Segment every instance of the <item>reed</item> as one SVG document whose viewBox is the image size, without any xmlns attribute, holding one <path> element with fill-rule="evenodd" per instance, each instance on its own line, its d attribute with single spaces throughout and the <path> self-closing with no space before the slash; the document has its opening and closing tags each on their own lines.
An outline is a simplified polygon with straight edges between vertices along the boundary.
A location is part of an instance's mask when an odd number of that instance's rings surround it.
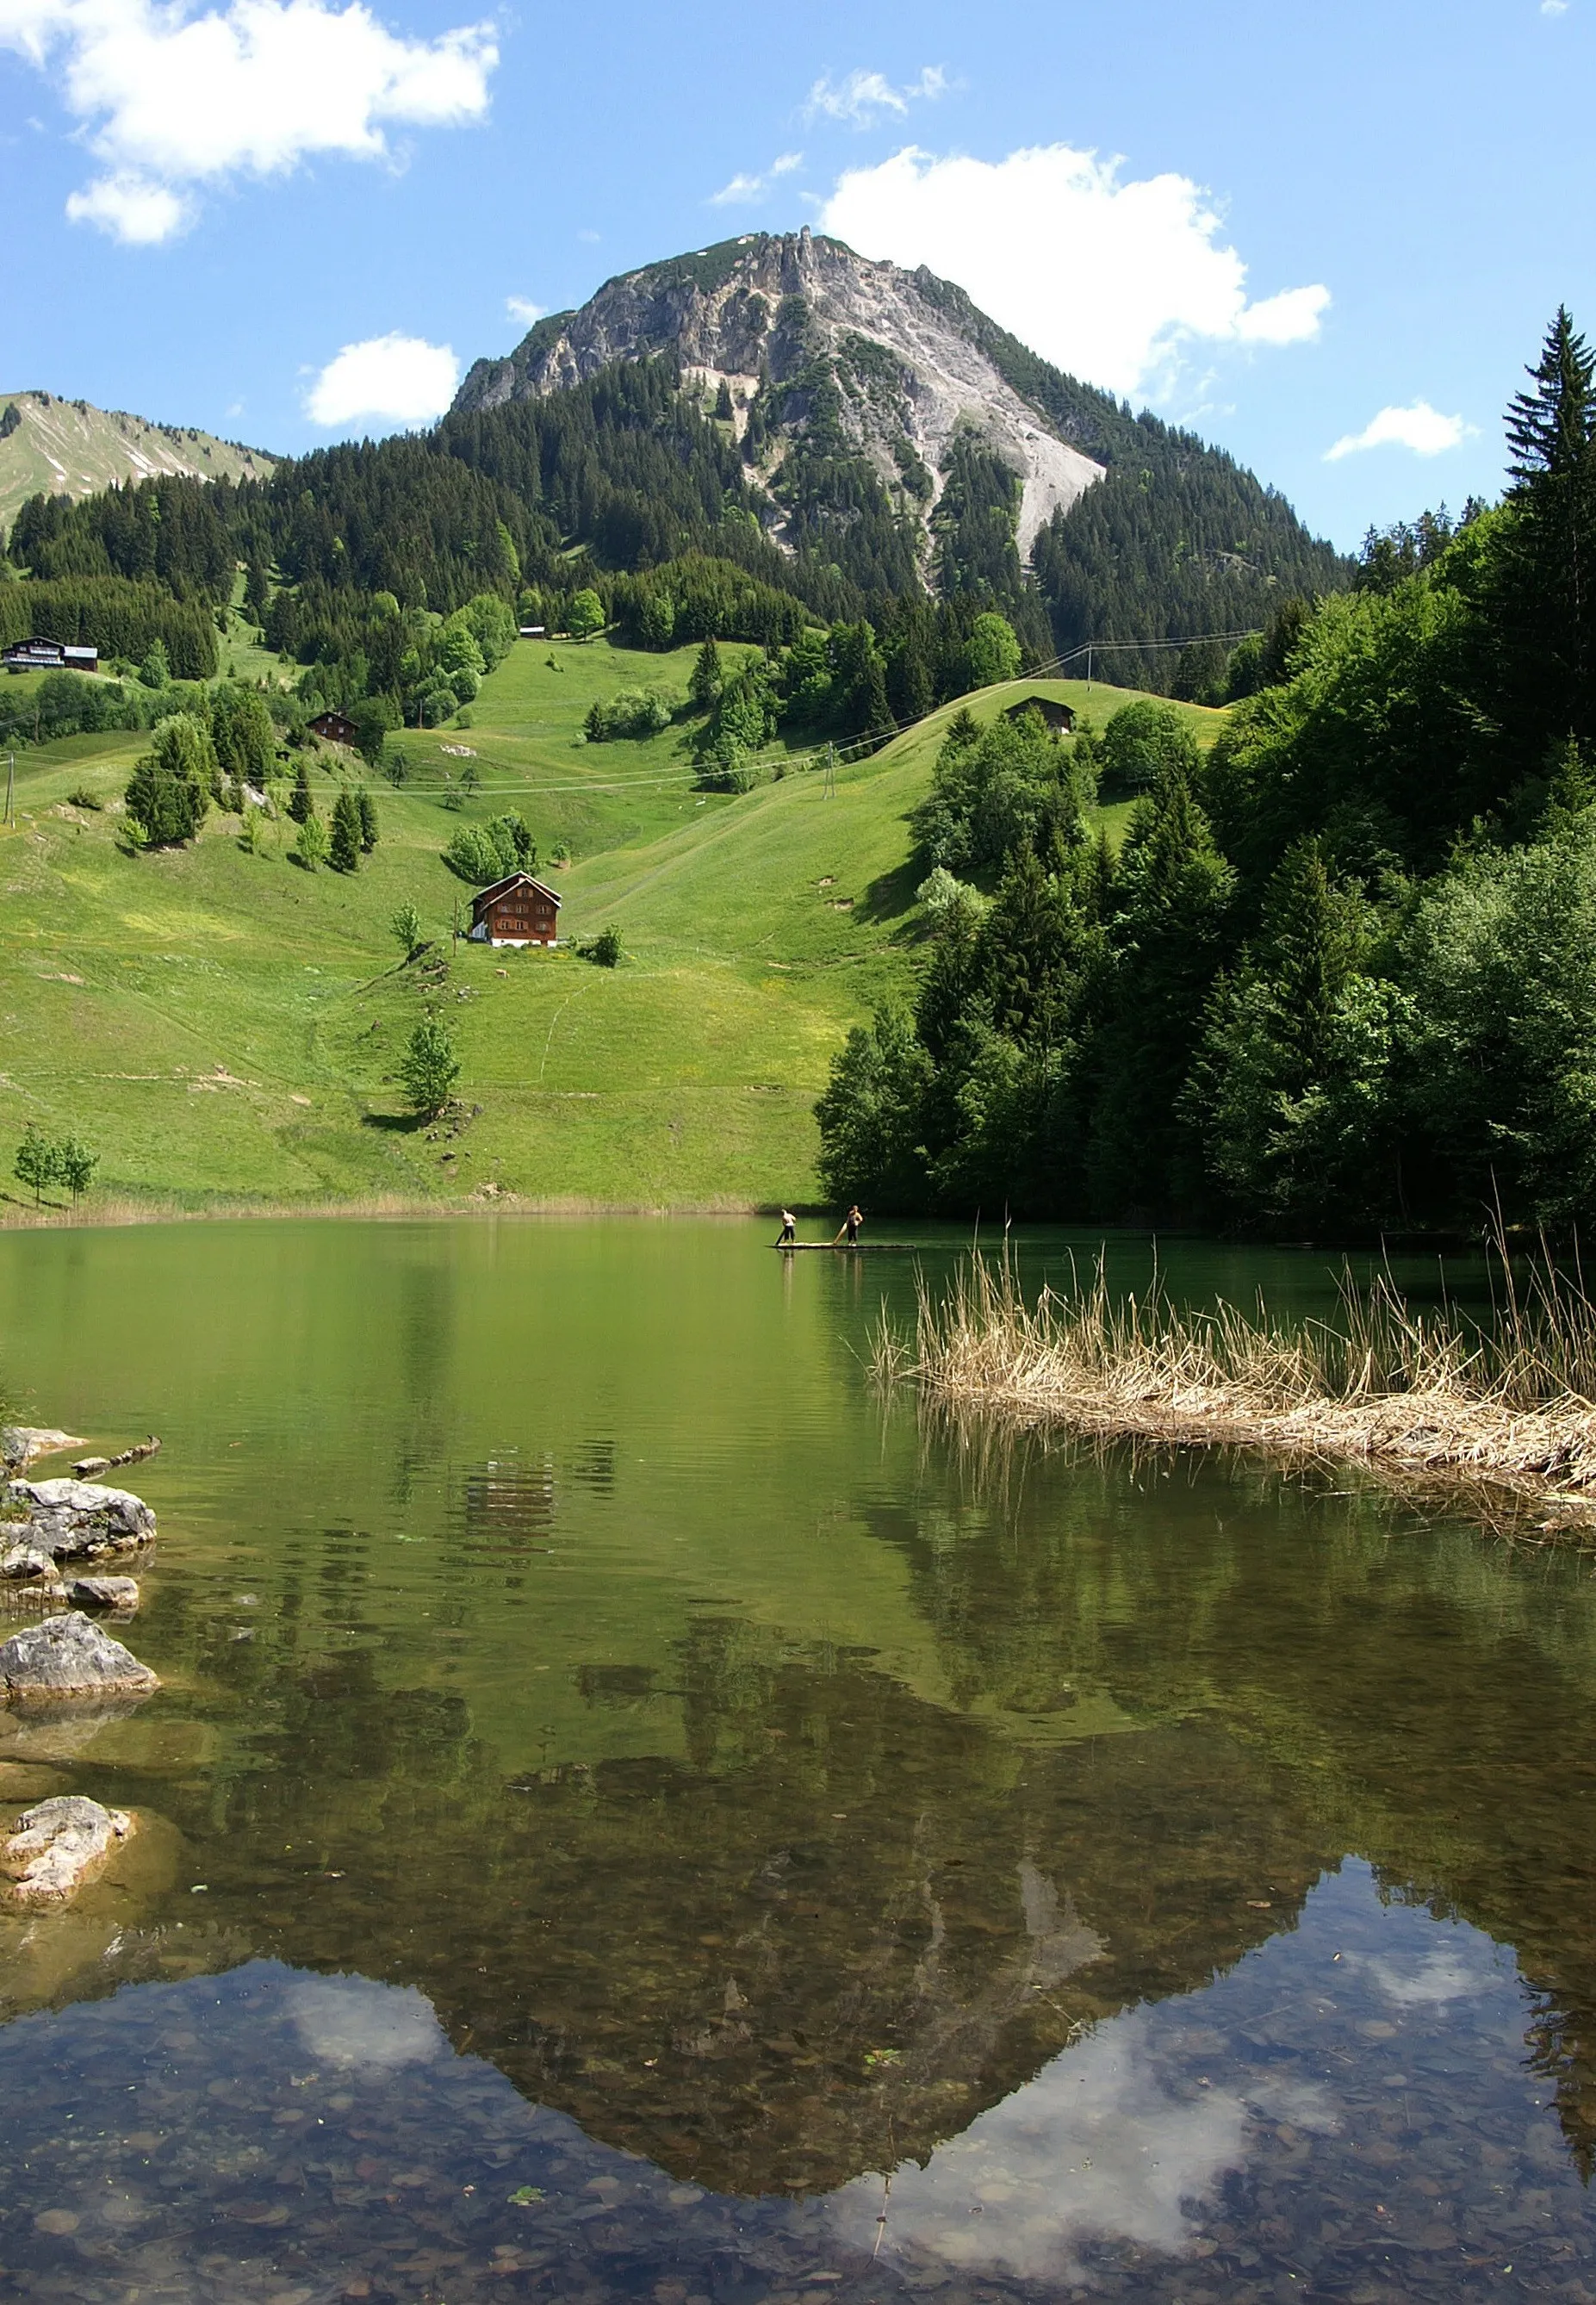
<svg viewBox="0 0 1596 2305">
<path fill-rule="evenodd" d="M 921 1280 L 916 1320 L 908 1332 L 882 1322 L 874 1339 L 874 1373 L 884 1382 L 913 1381 L 930 1401 L 1020 1426 L 1057 1426 L 1088 1437 L 1259 1450 L 1284 1459 L 1361 1465 L 1389 1485 L 1442 1502 L 1469 1493 L 1491 1518 L 1540 1511 L 1541 1533 L 1556 1535 L 1596 1527 L 1596 1302 L 1545 1253 L 1525 1279 L 1498 1246 L 1490 1322 L 1412 1308 L 1384 1274 L 1365 1286 L 1344 1274 L 1336 1318 L 1286 1323 L 1223 1303 L 1206 1312 L 1177 1306 L 1158 1281 L 1144 1297 L 1114 1295 L 1100 1260 L 1088 1277 L 1027 1301 L 1009 1255 L 969 1258 L 939 1298 Z"/>
</svg>

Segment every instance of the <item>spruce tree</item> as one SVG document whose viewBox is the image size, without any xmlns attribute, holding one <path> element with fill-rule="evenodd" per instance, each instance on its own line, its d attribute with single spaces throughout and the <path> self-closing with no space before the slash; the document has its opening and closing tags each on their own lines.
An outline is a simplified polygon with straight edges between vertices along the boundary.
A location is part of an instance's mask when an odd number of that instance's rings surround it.
<svg viewBox="0 0 1596 2305">
<path fill-rule="evenodd" d="M 339 793 L 332 816 L 329 848 L 329 861 L 334 870 L 352 873 L 358 869 L 361 850 L 360 810 L 353 795 L 346 788 Z"/>
<path fill-rule="evenodd" d="M 689 697 L 693 705 L 700 710 L 709 710 L 718 702 L 725 684 L 721 660 L 717 641 L 710 636 L 702 642 L 689 681 Z"/>
<path fill-rule="evenodd" d="M 306 764 L 301 759 L 297 768 L 293 789 L 287 804 L 287 814 L 295 823 L 302 826 L 316 812 Z"/>
<path fill-rule="evenodd" d="M 1119 1215 L 1133 1205 L 1163 1213 L 1179 1203 L 1186 1132 L 1176 1111 L 1211 983 L 1220 961 L 1235 880 L 1178 762 L 1167 767 L 1152 794 L 1137 804 L 1113 880 L 1111 936 L 1116 956 L 1114 987 L 1102 1046 L 1103 1084 L 1094 1126 L 1090 1167 L 1095 1201 L 1104 1214 Z M 1100 886 L 1100 863 L 1091 877 Z"/>
<path fill-rule="evenodd" d="M 356 795 L 360 821 L 360 846 L 363 853 L 369 854 L 378 844 L 379 837 L 378 822 L 374 801 L 369 791 L 362 787 Z"/>
<path fill-rule="evenodd" d="M 1559 307 L 1531 378 L 1533 389 L 1515 396 L 1507 418 L 1513 484 L 1508 495 L 1509 523 L 1497 566 L 1495 600 L 1502 639 L 1506 693 L 1501 717 L 1512 737 L 1536 753 L 1570 733 L 1584 742 L 1596 736 L 1596 361 L 1566 310 Z"/>
</svg>

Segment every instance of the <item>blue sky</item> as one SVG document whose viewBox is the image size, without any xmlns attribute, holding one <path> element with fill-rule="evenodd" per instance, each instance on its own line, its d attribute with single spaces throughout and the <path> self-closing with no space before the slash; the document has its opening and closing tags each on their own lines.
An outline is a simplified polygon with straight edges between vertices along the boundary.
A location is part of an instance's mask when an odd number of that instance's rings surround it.
<svg viewBox="0 0 1596 2305">
<path fill-rule="evenodd" d="M 1592 229 L 1596 0 L 1344 0 L 1338 9 L 1153 0 L 1054 0 L 1053 6 L 819 5 L 750 13 L 700 4 L 472 13 L 480 0 L 0 0 L 0 188 L 10 259 L 0 319 L 0 387 L 39 387 L 284 450 L 425 418 L 471 360 L 516 342 L 529 310 L 576 304 L 615 271 L 747 230 L 828 224 L 869 253 L 932 263 L 1043 353 L 1219 442 L 1286 492 L 1315 528 L 1350 547 L 1369 525 L 1499 487 L 1502 410 L 1559 298 L 1596 334 L 1596 235 Z"/>
</svg>

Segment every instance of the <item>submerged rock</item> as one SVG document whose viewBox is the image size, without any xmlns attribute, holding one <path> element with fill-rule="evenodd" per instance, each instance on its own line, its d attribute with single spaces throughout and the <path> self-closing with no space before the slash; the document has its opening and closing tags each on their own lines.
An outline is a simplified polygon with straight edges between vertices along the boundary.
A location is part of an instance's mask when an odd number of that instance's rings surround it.
<svg viewBox="0 0 1596 2305">
<path fill-rule="evenodd" d="M 66 1598 L 76 1607 L 109 1609 L 130 1615 L 138 1608 L 140 1597 L 139 1583 L 133 1578 L 118 1576 L 91 1577 L 72 1579 L 66 1587 Z"/>
<path fill-rule="evenodd" d="M 106 1551 L 125 1550 L 149 1543 L 157 1533 L 154 1510 L 131 1492 L 69 1478 L 10 1482 L 6 1491 L 7 1501 L 28 1513 L 28 1521 L 17 1529 L 17 1541 L 47 1552 L 56 1560 L 90 1556 Z"/>
<path fill-rule="evenodd" d="M 24 1468 L 37 1459 L 82 1445 L 81 1436 L 74 1436 L 56 1428 L 34 1428 L 14 1425 L 0 1425 L 0 1464 L 9 1468 Z"/>
<path fill-rule="evenodd" d="M 104 1456 L 84 1458 L 74 1462 L 72 1468 L 73 1477 L 81 1480 L 90 1479 L 111 1468 L 112 1459 Z"/>
<path fill-rule="evenodd" d="M 30 1905 L 64 1905 L 102 1867 L 111 1854 L 135 1830 L 132 1816 L 80 1796 L 57 1796 L 40 1802 L 22 1814 L 12 1836 L 0 1846 L 0 1868 L 13 1877 L 9 1894 L 14 1903 Z"/>
<path fill-rule="evenodd" d="M 128 1693 L 149 1694 L 161 1687 L 158 1677 L 80 1611 L 72 1611 L 22 1630 L 0 1646 L 0 1697 L 12 1700 Z"/>
</svg>

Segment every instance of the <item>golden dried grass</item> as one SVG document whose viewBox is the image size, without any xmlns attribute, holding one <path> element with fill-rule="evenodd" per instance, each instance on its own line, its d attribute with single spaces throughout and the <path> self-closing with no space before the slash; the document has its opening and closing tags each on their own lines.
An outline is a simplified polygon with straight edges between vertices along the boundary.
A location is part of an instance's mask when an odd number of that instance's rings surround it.
<svg viewBox="0 0 1596 2305">
<path fill-rule="evenodd" d="M 1111 1293 L 1100 1259 L 1089 1278 L 1025 1300 L 1011 1257 L 970 1257 L 938 1300 L 922 1282 L 912 1332 L 880 1324 L 874 1341 L 874 1374 L 884 1382 L 911 1381 L 936 1405 L 1017 1427 L 1057 1427 L 1087 1438 L 1258 1451 L 1296 1463 L 1353 1464 L 1412 1497 L 1473 1508 L 1489 1519 L 1571 1536 L 1596 1527 L 1596 1303 L 1544 1253 L 1525 1280 L 1498 1246 L 1490 1321 L 1412 1308 L 1384 1274 L 1364 1287 L 1344 1276 L 1337 1319 L 1286 1323 L 1222 1303 L 1207 1312 L 1176 1306 L 1158 1281 L 1144 1297 Z"/>
</svg>

